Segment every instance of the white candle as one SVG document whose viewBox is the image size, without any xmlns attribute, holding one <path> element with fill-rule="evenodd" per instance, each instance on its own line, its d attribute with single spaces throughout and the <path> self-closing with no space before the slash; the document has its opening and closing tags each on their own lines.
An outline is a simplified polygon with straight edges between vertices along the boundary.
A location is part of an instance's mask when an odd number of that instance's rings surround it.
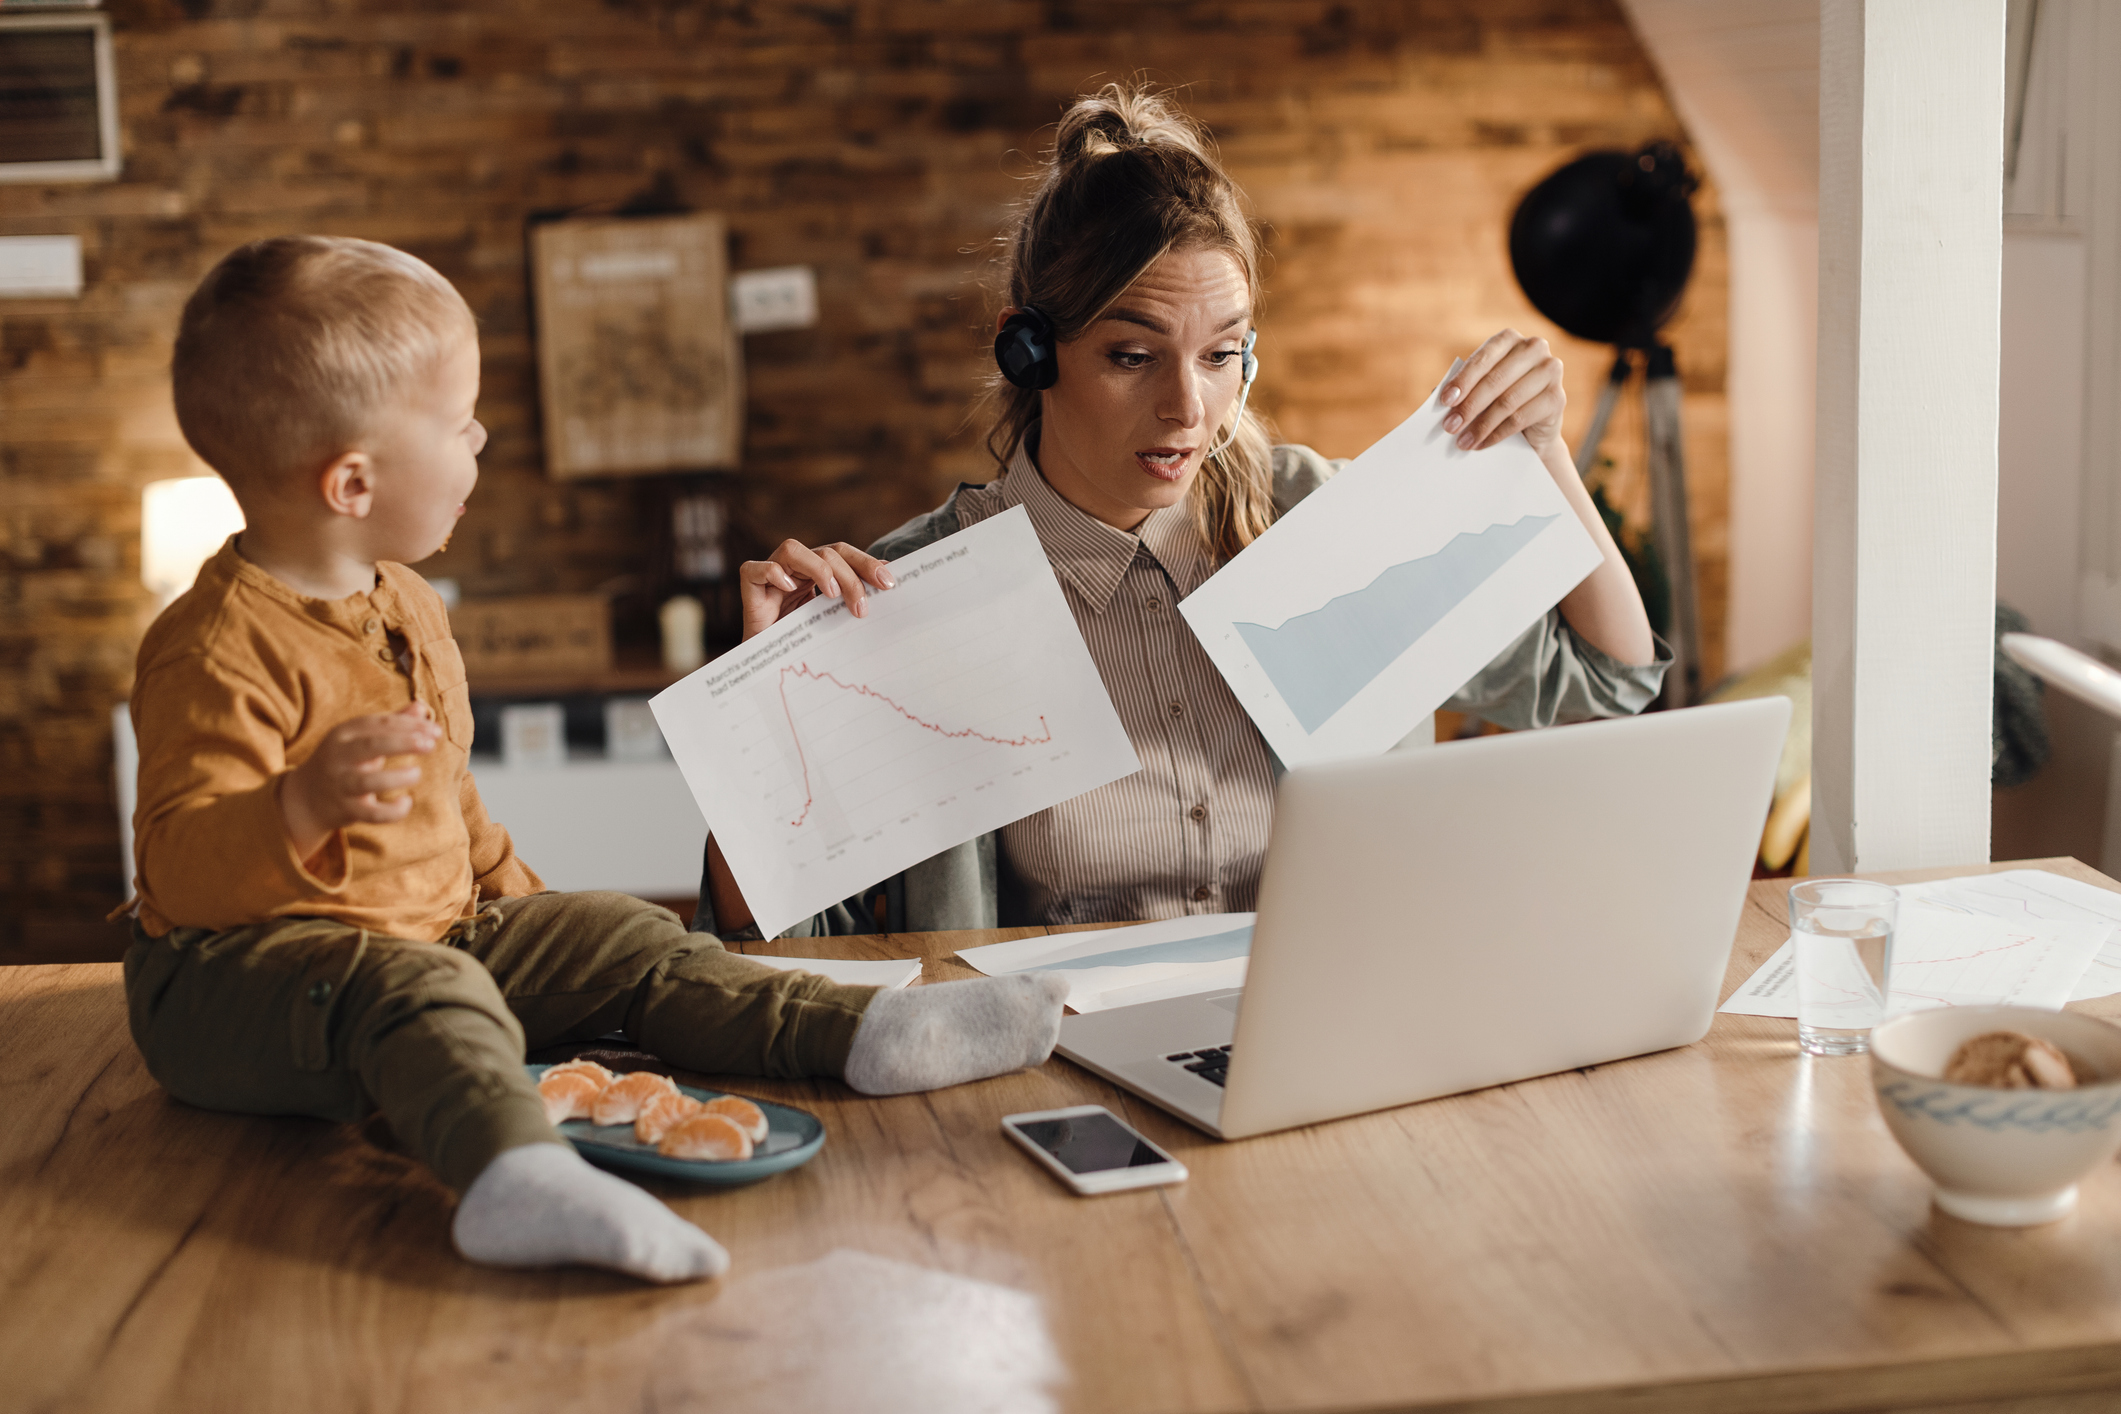
<svg viewBox="0 0 2121 1414">
<path fill-rule="evenodd" d="M 659 612 L 664 667 L 673 672 L 690 673 L 705 662 L 704 641 L 705 613 L 702 604 L 694 597 L 681 595 L 664 602 Z"/>
</svg>

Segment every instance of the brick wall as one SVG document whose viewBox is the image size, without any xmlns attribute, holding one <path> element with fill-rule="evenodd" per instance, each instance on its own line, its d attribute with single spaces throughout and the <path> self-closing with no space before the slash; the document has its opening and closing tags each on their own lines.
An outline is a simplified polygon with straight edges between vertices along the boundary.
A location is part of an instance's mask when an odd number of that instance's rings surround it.
<svg viewBox="0 0 2121 1414">
<path fill-rule="evenodd" d="M 747 340 L 748 440 L 736 506 L 754 534 L 864 539 L 937 502 L 954 481 L 989 477 L 971 405 L 988 362 L 981 256 L 1063 100 L 1083 87 L 1132 73 L 1183 86 L 1270 229 L 1258 404 L 1295 440 L 1351 456 L 1406 415 L 1456 354 L 1507 322 L 1548 333 L 1509 277 L 1502 230 L 1521 190 L 1576 151 L 1680 134 L 1651 70 L 1611 0 L 1228 0 L 1162 4 L 986 0 L 486 0 L 446 7 L 373 0 L 112 0 L 127 159 L 119 183 L 0 190 L 0 234 L 73 232 L 85 240 L 89 288 L 78 302 L 0 302 L 0 961 L 109 955 L 121 933 L 97 920 L 121 898 L 107 712 L 124 697 L 148 605 L 138 583 L 138 486 L 200 470 L 174 430 L 164 375 L 173 323 L 188 289 L 220 253 L 250 237 L 299 230 L 368 236 L 416 251 L 462 287 L 485 325 L 485 474 L 463 534 L 438 566 L 474 593 L 591 589 L 634 570 L 658 503 L 652 483 L 551 483 L 542 476 L 523 263 L 525 213 L 623 202 L 647 192 L 730 215 L 735 268 L 807 262 L 820 276 L 821 324 Z M 1704 256 L 1678 329 L 1701 568 L 1713 636 L 1724 593 L 1724 253 L 1713 191 L 1703 191 Z M 1587 414 L 1608 356 L 1557 338 L 1570 369 L 1572 436 Z M 1616 435 L 1620 498 L 1640 508 L 1639 417 L 1624 413 Z"/>
</svg>

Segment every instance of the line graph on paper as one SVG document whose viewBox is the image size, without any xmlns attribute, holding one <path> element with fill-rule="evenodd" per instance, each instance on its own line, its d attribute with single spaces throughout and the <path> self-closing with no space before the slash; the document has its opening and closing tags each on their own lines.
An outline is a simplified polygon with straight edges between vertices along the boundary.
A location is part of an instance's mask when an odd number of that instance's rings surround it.
<svg viewBox="0 0 2121 1414">
<path fill-rule="evenodd" d="M 857 620 L 839 599 L 815 600 L 654 699 L 659 724 L 754 915 L 769 934 L 956 845 L 1138 769 L 1138 763 L 1026 514 L 1016 508 L 893 564 L 898 587 L 870 598 L 868 615 Z"/>
<path fill-rule="evenodd" d="M 2044 933 L 2023 928 L 1984 926 L 1960 914 L 1910 905 L 1905 911 L 1908 916 L 1896 939 L 1887 1010 L 1894 1013 L 1940 1006 L 2026 1004 L 2034 994 L 2043 995 L 2058 952 L 2068 952 L 2068 945 Z M 2081 969 L 2073 960 L 2062 965 Z"/>
<path fill-rule="evenodd" d="M 2044 870 L 2013 870 L 1991 875 L 1978 875 L 1902 887 L 1902 896 L 1958 912 L 2000 919 L 2035 927 L 2048 923 L 2077 923 L 2107 929 L 2104 942 L 2071 993 L 2071 1000 L 2086 1000 L 2121 992 L 2121 895 Z"/>
<path fill-rule="evenodd" d="M 928 651 L 909 661 L 873 662 L 874 654 L 859 654 L 833 672 L 804 660 L 781 665 L 775 674 L 778 731 L 768 713 L 768 739 L 739 746 L 762 789 L 791 803 L 785 818 L 804 856 L 820 857 L 848 840 L 910 821 L 916 811 L 949 806 L 961 793 L 989 790 L 998 779 L 1062 763 L 1070 752 L 1036 702 L 1018 688 L 990 644 L 960 640 L 923 645 Z"/>
<path fill-rule="evenodd" d="M 2066 918 L 2047 900 L 2033 894 L 2031 909 L 1991 893 L 1986 898 L 1941 900 L 1937 892 L 1968 881 L 1948 881 L 1944 884 L 1903 886 L 1898 920 L 1892 940 L 1886 1009 L 1888 1015 L 1940 1006 L 2017 1005 L 2058 1008 L 2069 1000 L 2111 930 L 2106 918 Z M 1745 1015 L 1795 1017 L 1800 1013 L 1793 941 L 1787 942 L 1718 1010 Z M 1829 975 L 1825 980 L 1854 1000 L 1857 977 Z M 2003 876 L 1991 876 L 1980 887 L 1990 890 Z"/>
</svg>

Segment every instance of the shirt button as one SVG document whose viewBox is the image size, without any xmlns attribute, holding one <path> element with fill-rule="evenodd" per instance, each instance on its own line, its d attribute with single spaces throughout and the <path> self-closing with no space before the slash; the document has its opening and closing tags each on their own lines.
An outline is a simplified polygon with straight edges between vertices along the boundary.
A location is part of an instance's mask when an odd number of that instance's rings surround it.
<svg viewBox="0 0 2121 1414">
<path fill-rule="evenodd" d="M 1177 718 L 1182 716 L 1183 709 L 1181 701 L 1174 700 L 1170 704 L 1170 713 L 1172 717 Z"/>
<path fill-rule="evenodd" d="M 1207 808 L 1203 805 L 1195 805 L 1189 812 L 1190 818 L 1196 822 L 1203 821 L 1207 818 Z"/>
<path fill-rule="evenodd" d="M 1194 890 L 1191 897 L 1196 902 L 1205 902 L 1211 897 L 1211 889 L 1206 885 L 1201 885 Z"/>
<path fill-rule="evenodd" d="M 329 999 L 333 990 L 332 982 L 325 980 L 320 980 L 312 985 L 308 990 L 308 1000 L 314 1005 L 324 1005 Z"/>
<path fill-rule="evenodd" d="M 379 619 L 371 617 L 363 622 L 362 628 L 364 633 L 376 633 L 381 627 Z"/>
<path fill-rule="evenodd" d="M 386 647 L 377 649 L 377 656 L 380 661 L 387 664 L 394 664 L 395 660 L 395 656 L 390 649 Z"/>
<path fill-rule="evenodd" d="M 1160 599 L 1156 598 L 1151 598 L 1146 601 L 1146 608 L 1151 611 L 1158 611 L 1162 607 Z"/>
</svg>

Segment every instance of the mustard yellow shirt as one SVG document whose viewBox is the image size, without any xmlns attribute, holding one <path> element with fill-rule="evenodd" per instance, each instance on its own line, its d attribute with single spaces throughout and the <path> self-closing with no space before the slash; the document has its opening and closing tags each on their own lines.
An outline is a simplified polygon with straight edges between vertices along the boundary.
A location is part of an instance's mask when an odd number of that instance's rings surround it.
<svg viewBox="0 0 2121 1414">
<path fill-rule="evenodd" d="M 134 846 L 140 921 L 152 936 L 181 926 L 225 929 L 291 916 L 320 916 L 394 936 L 434 942 L 483 898 L 540 892 L 543 881 L 515 855 L 507 830 L 487 817 L 467 765 L 473 727 L 465 670 L 440 599 L 422 577 L 401 564 L 381 563 L 373 591 L 331 601 L 304 597 L 241 557 L 232 538 L 202 570 L 194 586 L 153 622 L 141 647 L 131 708 L 140 754 Z M 282 778 L 311 755 L 330 730 L 351 717 L 397 711 L 417 698 L 444 728 L 435 751 L 421 759 L 412 812 L 399 822 L 342 827 L 309 860 L 297 858 L 277 802 Z"/>
</svg>

